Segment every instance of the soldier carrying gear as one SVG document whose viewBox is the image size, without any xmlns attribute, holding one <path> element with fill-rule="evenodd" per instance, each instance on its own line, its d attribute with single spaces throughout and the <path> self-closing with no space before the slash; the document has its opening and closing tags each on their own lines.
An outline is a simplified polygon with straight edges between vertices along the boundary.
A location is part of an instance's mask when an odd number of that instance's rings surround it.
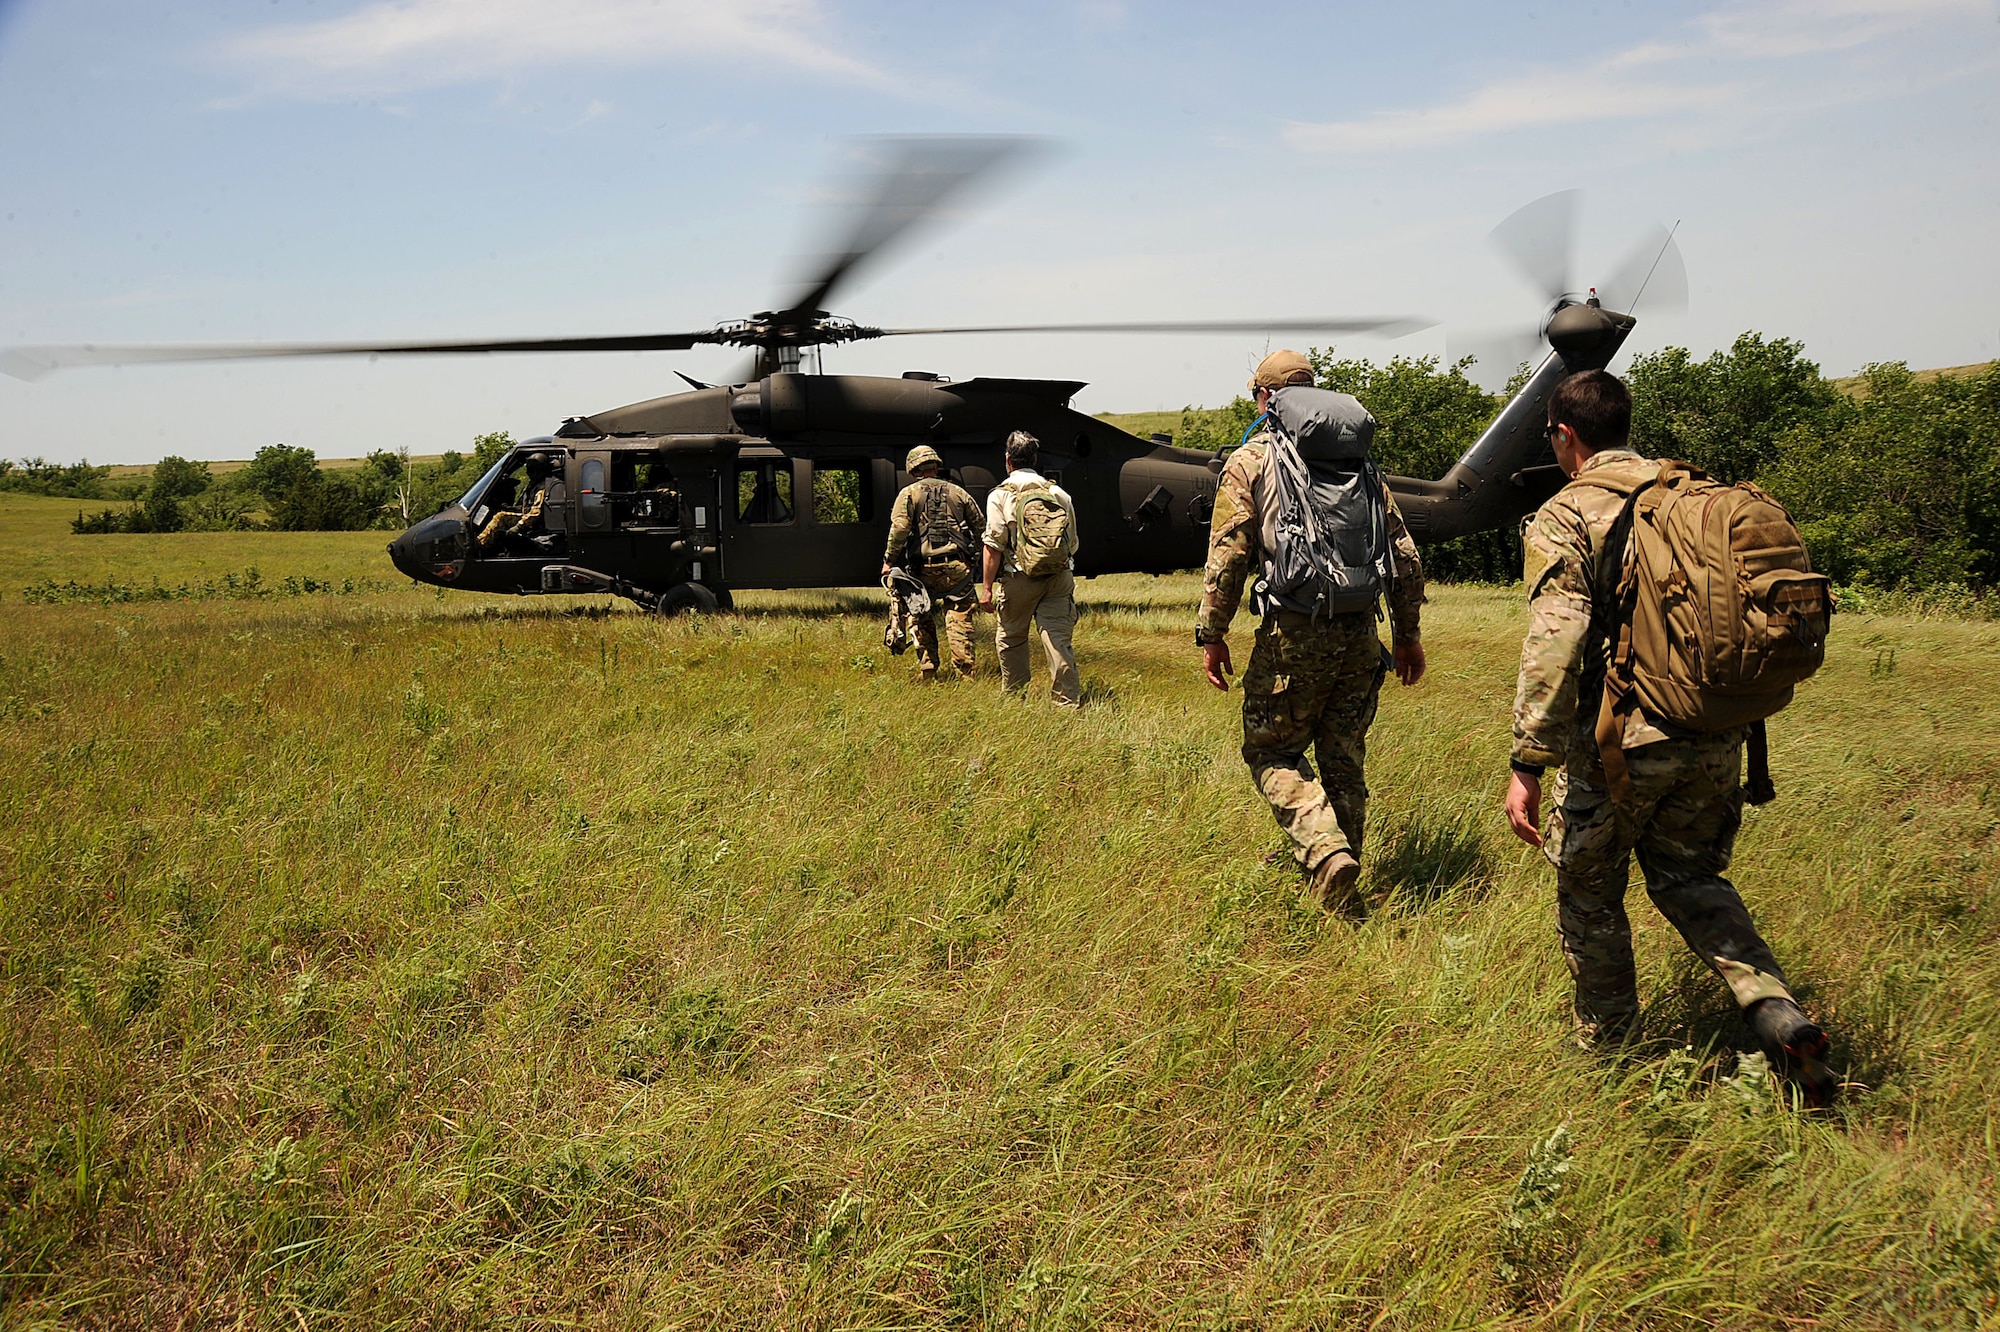
<svg viewBox="0 0 2000 1332">
<path fill-rule="evenodd" d="M 884 646 L 894 655 L 901 655 L 909 646 L 913 638 L 913 625 L 920 620 L 928 620 L 932 612 L 932 600 L 929 591 L 919 579 L 900 567 L 895 567 L 882 577 L 881 582 L 890 599 L 890 617 L 883 636 Z"/>
<path fill-rule="evenodd" d="M 494 514 L 478 535 L 478 545 L 483 549 L 489 548 L 508 534 L 524 537 L 533 537 L 537 529 L 544 527 L 543 514 L 553 484 L 560 484 L 555 479 L 555 462 L 551 455 L 538 452 L 527 456 L 525 467 L 528 483 L 528 501 L 520 510 L 505 509 Z"/>
<path fill-rule="evenodd" d="M 943 609 L 953 669 L 961 679 L 974 674 L 975 654 L 971 617 L 976 607 L 973 566 L 980 520 L 979 506 L 965 490 L 941 476 L 942 459 L 934 448 L 921 444 L 909 450 L 904 468 L 913 479 L 893 502 L 882 573 L 891 601 L 891 616 L 883 641 L 892 652 L 900 653 L 899 638 L 915 639 L 921 680 L 935 681 L 940 667 L 935 609 Z M 906 594 L 912 583 L 924 595 Z"/>
<path fill-rule="evenodd" d="M 1249 384 L 1261 413 L 1244 445 L 1231 454 L 1219 481 L 1195 637 L 1210 684 L 1226 692 L 1233 665 L 1226 635 L 1253 569 L 1260 573 L 1252 605 L 1263 617 L 1243 680 L 1243 757 L 1307 877 L 1309 893 L 1324 909 L 1353 913 L 1363 905 L 1356 891 L 1366 815 L 1365 745 L 1382 681 L 1391 664 L 1404 686 L 1416 685 L 1427 667 L 1419 626 L 1425 586 L 1421 562 L 1399 511 L 1366 457 L 1375 422 L 1356 400 L 1312 388 L 1311 363 L 1296 351 L 1282 350 L 1263 358 Z M 1385 653 L 1375 629 L 1377 596 L 1387 597 L 1394 653 Z"/>
<path fill-rule="evenodd" d="M 1517 837 L 1541 849 L 1555 868 L 1559 936 L 1575 987 L 1574 1008 L 1579 1043 L 1588 1049 L 1617 1048 L 1639 1038 L 1639 999 L 1625 899 L 1629 860 L 1635 850 L 1650 896 L 1700 960 L 1726 983 L 1774 1068 L 1793 1077 L 1810 1103 L 1825 1104 L 1839 1084 L 1827 1065 L 1828 1037 L 1795 1003 L 1777 961 L 1727 877 L 1745 795 L 1741 779 L 1746 726 L 1693 730 L 1657 713 L 1647 698 L 1613 714 L 1617 727 L 1603 753 L 1619 752 L 1626 793 L 1614 797 L 1598 735 L 1618 601 L 1613 594 L 1625 555 L 1627 497 L 1662 475 L 1662 467 L 1627 447 L 1632 399 L 1618 378 L 1595 369 L 1568 377 L 1549 398 L 1547 430 L 1558 463 L 1573 481 L 1539 509 L 1524 528 L 1525 580 L 1530 600 L 1529 625 L 1521 656 L 1506 814 Z M 1546 841 L 1539 830 L 1542 774 L 1560 763 Z"/>
<path fill-rule="evenodd" d="M 1050 674 L 1052 697 L 1060 707 L 1079 707 L 1081 694 L 1071 641 L 1075 616 L 1073 562 L 1080 545 L 1073 503 L 1066 490 L 1038 473 L 1039 443 L 1032 434 L 1015 430 L 1003 444 L 1008 476 L 988 496 L 983 544 L 981 607 L 996 610 L 999 622 L 996 639 L 1004 690 L 1025 691 L 1029 682 L 1029 629 L 1038 628 Z"/>
</svg>

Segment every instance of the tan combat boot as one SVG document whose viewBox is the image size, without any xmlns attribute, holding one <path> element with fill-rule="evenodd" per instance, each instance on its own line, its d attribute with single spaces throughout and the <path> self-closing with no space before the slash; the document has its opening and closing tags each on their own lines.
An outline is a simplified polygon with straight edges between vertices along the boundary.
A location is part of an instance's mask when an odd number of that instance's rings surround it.
<svg viewBox="0 0 2000 1332">
<path fill-rule="evenodd" d="M 1358 914 L 1362 906 L 1356 887 L 1361 868 L 1358 859 L 1348 850 L 1344 848 L 1330 853 L 1310 872 L 1307 892 L 1322 910 L 1346 914 Z"/>
</svg>

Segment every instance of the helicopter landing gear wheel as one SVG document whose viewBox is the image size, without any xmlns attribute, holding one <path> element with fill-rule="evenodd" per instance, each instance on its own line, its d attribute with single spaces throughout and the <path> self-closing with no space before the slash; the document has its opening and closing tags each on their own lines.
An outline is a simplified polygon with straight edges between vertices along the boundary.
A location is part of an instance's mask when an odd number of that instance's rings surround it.
<svg viewBox="0 0 2000 1332">
<path fill-rule="evenodd" d="M 684 582 L 675 585 L 662 594 L 656 608 L 656 613 L 663 617 L 671 617 L 686 613 L 709 614 L 718 610 L 718 598 L 710 589 L 698 583 Z"/>
<path fill-rule="evenodd" d="M 727 587 L 714 589 L 713 595 L 717 604 L 722 611 L 728 612 L 735 611 L 733 595 Z"/>
</svg>

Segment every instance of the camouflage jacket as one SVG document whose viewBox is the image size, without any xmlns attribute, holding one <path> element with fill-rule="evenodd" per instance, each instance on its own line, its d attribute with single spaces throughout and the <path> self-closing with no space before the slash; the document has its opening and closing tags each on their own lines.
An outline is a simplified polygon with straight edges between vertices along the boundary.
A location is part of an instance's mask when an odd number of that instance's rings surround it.
<svg viewBox="0 0 2000 1332">
<path fill-rule="evenodd" d="M 1272 435 L 1262 429 L 1231 455 L 1222 472 L 1215 501 L 1197 630 L 1205 640 L 1224 637 L 1240 603 L 1246 582 L 1263 567 L 1262 528 L 1257 484 L 1265 466 Z M 1393 497 L 1386 496 L 1391 550 L 1392 580 L 1387 599 L 1394 644 L 1400 647 L 1420 641 L 1420 608 L 1425 600 L 1425 581 L 1419 555 Z"/>
<path fill-rule="evenodd" d="M 1609 597 L 1616 584 L 1618 552 L 1606 552 L 1606 539 L 1631 487 L 1653 476 L 1657 466 L 1629 449 L 1606 449 L 1585 460 L 1577 478 L 1547 502 L 1523 525 L 1524 579 L 1530 602 L 1529 628 L 1523 644 L 1514 710 L 1512 758 L 1523 765 L 1548 766 L 1596 759 L 1595 729 L 1609 654 L 1609 634 L 1596 613 L 1594 591 Z M 1628 719 L 1623 739 L 1627 749 L 1668 737 L 1635 709 Z M 1591 483 L 1592 474 L 1601 468 L 1612 486 Z"/>
<path fill-rule="evenodd" d="M 924 490 L 931 480 L 918 480 L 903 488 L 892 504 L 890 525 L 884 559 L 887 564 L 901 567 L 906 561 L 914 538 L 921 540 Z M 961 528 L 964 535 L 966 561 L 975 561 L 985 520 L 983 512 L 970 494 L 956 484 L 941 478 L 931 478 L 946 489 L 946 501 L 951 515 Z"/>
</svg>

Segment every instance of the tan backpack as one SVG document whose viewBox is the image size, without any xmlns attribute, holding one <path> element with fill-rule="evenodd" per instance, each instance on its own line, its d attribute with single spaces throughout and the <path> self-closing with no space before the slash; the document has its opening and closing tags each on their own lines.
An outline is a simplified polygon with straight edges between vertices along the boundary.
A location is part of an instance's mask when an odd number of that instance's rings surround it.
<svg viewBox="0 0 2000 1332">
<path fill-rule="evenodd" d="M 1654 476 L 1632 490 L 1608 537 L 1607 551 L 1624 544 L 1621 573 L 1608 610 L 1615 633 L 1596 736 L 1613 799 L 1629 802 L 1633 793 L 1622 745 L 1625 718 L 1636 705 L 1670 726 L 1703 733 L 1749 726 L 1747 801 L 1760 805 L 1774 797 L 1763 721 L 1790 703 L 1795 685 L 1821 667 L 1832 608 L 1829 578 L 1813 572 L 1797 528 L 1779 502 L 1751 483 L 1728 485 L 1687 464 L 1663 459 Z"/>
<path fill-rule="evenodd" d="M 1070 515 L 1047 482 L 1030 482 L 1016 490 L 1014 564 L 1024 574 L 1037 578 L 1049 576 L 1069 568 Z"/>
</svg>

